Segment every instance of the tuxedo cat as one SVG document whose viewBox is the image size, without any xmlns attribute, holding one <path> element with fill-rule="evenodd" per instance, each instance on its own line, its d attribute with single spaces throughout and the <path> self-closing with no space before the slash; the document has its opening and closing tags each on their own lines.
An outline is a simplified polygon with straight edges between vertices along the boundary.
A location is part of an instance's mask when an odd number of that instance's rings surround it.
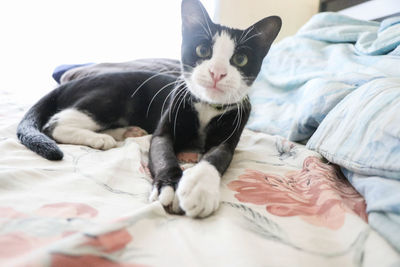
<svg viewBox="0 0 400 267">
<path fill-rule="evenodd" d="M 182 213 L 192 217 L 204 217 L 209 215 L 219 207 L 219 188 L 221 176 L 229 166 L 236 146 L 249 115 L 251 107 L 247 95 L 249 89 L 259 72 L 263 60 L 281 27 L 281 19 L 275 16 L 265 18 L 245 30 L 233 29 L 213 23 L 202 4 L 197 0 L 182 0 L 182 27 L 181 72 L 177 75 L 176 70 L 157 72 L 135 68 L 127 68 L 121 65 L 120 72 L 101 73 L 103 71 L 85 72 L 70 76 L 69 80 L 45 96 L 29 110 L 18 126 L 17 134 L 22 144 L 48 160 L 62 160 L 63 154 L 55 142 L 73 144 L 85 145 L 98 149 L 112 149 L 116 144 L 116 139 L 102 131 L 133 125 L 138 126 L 152 134 L 149 156 L 149 168 L 153 178 L 153 189 L 150 197 L 151 201 L 159 201 L 171 213 Z M 193 149 L 203 154 L 202 158 L 195 166 L 184 171 L 179 166 L 176 153 Z"/>
</svg>

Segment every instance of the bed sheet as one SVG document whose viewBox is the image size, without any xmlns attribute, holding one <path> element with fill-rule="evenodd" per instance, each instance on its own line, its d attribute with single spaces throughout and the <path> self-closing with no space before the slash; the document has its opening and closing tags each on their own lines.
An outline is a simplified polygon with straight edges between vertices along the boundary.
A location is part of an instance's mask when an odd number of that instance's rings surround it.
<svg viewBox="0 0 400 267">
<path fill-rule="evenodd" d="M 400 257 L 391 246 L 368 225 L 364 200 L 341 174 L 336 166 L 325 162 L 319 154 L 280 137 L 245 130 L 238 146 L 231 165 L 223 178 L 221 186 L 221 205 L 216 213 L 206 219 L 193 219 L 183 216 L 166 214 L 159 202 L 148 203 L 147 199 L 151 188 L 151 178 L 146 166 L 150 136 L 131 138 L 119 143 L 117 148 L 106 151 L 101 151 L 82 146 L 70 145 L 60 145 L 66 156 L 61 162 L 51 162 L 41 158 L 20 144 L 15 135 L 16 126 L 26 108 L 15 104 L 11 96 L 0 93 L 4 101 L 0 106 L 0 266 L 7 266 L 357 266 L 395 266 L 400 264 Z M 182 157 L 182 168 L 189 168 L 193 163 L 191 157 Z"/>
</svg>

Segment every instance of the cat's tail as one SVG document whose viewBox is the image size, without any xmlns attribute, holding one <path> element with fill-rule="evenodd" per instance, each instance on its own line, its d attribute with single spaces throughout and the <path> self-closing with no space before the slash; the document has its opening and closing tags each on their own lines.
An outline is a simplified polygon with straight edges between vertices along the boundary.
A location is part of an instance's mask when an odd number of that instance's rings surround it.
<svg viewBox="0 0 400 267">
<path fill-rule="evenodd" d="M 48 136 L 41 132 L 43 126 L 57 110 L 57 98 L 59 90 L 55 89 L 41 99 L 32 107 L 27 112 L 18 126 L 17 131 L 17 135 L 22 144 L 39 155 L 49 160 L 61 160 L 63 157 L 63 152 L 59 148 L 54 140 L 50 139 Z"/>
</svg>

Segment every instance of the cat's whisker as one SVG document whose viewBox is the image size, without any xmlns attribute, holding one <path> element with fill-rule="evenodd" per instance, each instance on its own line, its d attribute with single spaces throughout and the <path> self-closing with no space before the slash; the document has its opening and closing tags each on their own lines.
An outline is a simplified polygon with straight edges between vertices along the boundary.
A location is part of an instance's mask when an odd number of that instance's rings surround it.
<svg viewBox="0 0 400 267">
<path fill-rule="evenodd" d="M 258 33 L 260 32 L 256 33 L 249 37 L 243 41 L 241 42 L 244 43 L 251 39 L 260 35 L 262 35 L 262 33 Z"/>
<path fill-rule="evenodd" d="M 147 118 L 150 110 L 150 108 L 153 102 L 159 93 L 165 89 L 169 86 L 173 84 L 177 84 L 178 80 L 175 81 L 170 83 L 169 83 L 165 85 L 160 89 L 157 92 L 152 98 L 148 106 L 146 114 L 146 116 Z M 180 85 L 182 85 L 183 81 L 182 80 Z"/>
<path fill-rule="evenodd" d="M 237 122 L 239 119 L 239 112 L 237 112 L 235 118 L 233 122 L 233 124 Z M 237 107 L 238 107 L 238 103 L 235 103 Z"/>
<path fill-rule="evenodd" d="M 239 45 L 242 39 L 242 38 L 246 31 L 245 30 L 243 31 L 242 32 L 239 38 L 237 39 L 235 39 L 236 46 L 237 45 Z"/>
<path fill-rule="evenodd" d="M 235 126 L 231 133 L 222 143 L 226 143 L 233 135 L 237 129 L 239 126 L 240 128 L 240 119 L 238 119 L 236 124 L 235 125 Z M 239 106 L 237 105 L 239 105 L 237 102 L 236 104 L 238 107 L 237 113 L 236 117 L 238 117 L 238 115 L 240 112 Z M 232 123 L 235 123 L 236 119 L 235 117 L 235 121 Z"/>
<path fill-rule="evenodd" d="M 204 23 L 199 22 L 201 23 L 199 23 L 203 29 L 206 33 L 206 36 L 207 34 L 208 38 L 206 38 L 211 40 L 212 39 L 212 35 L 203 24 Z"/>
<path fill-rule="evenodd" d="M 169 121 L 173 122 L 172 121 L 171 115 L 175 112 L 174 125 L 174 136 L 176 133 L 176 125 L 178 114 L 182 104 L 183 102 L 183 107 L 185 107 L 186 100 L 187 95 L 191 93 L 187 90 L 185 89 L 188 87 L 184 87 L 180 92 L 178 92 L 174 98 L 173 103 L 174 103 L 172 107 L 170 107 L 168 117 L 169 115 Z"/>
<path fill-rule="evenodd" d="M 239 121 L 238 126 L 239 128 L 241 124 L 242 126 L 243 115 L 242 102 L 240 102 L 239 104 L 238 102 L 240 116 L 239 117 Z"/>
<path fill-rule="evenodd" d="M 245 45 L 238 45 L 237 49 L 248 48 L 246 49 L 253 50 L 253 48 L 249 46 Z"/>
<path fill-rule="evenodd" d="M 219 120 L 225 115 L 228 110 L 231 110 L 228 108 L 224 108 L 225 105 L 223 103 L 222 107 L 223 106 L 224 111 L 219 117 L 217 121 L 221 121 Z M 228 101 L 230 104 L 231 95 L 232 94 L 228 94 Z"/>
<path fill-rule="evenodd" d="M 153 75 L 148 78 L 138 86 L 131 96 L 131 98 L 133 98 L 135 94 L 139 91 L 142 86 L 151 80 L 161 75 L 176 73 L 180 74 L 182 72 L 178 71 L 168 71 L 159 73 Z"/>
<path fill-rule="evenodd" d="M 176 106 L 180 99 L 184 93 L 186 89 L 186 88 L 187 87 L 183 88 L 174 95 L 173 94 L 173 99 L 171 101 L 169 112 L 168 117 L 169 115 L 169 120 L 171 123 L 171 118 L 172 112 L 174 112 Z"/>
<path fill-rule="evenodd" d="M 242 40 L 247 37 L 248 34 L 254 29 L 254 25 L 252 26 L 248 29 L 247 30 L 242 32 L 242 34 L 239 39 L 238 41 L 238 45 L 242 44 L 243 43 Z"/>
<path fill-rule="evenodd" d="M 212 38 L 212 34 L 208 24 L 208 23 L 207 21 L 208 30 L 207 28 L 199 19 L 191 17 L 190 19 L 196 21 L 202 28 L 206 34 L 208 36 L 209 36 L 210 41 Z M 204 14 L 204 11 L 203 12 Z"/>
<path fill-rule="evenodd" d="M 176 95 L 172 104 L 172 107 L 171 112 L 175 111 L 178 105 L 178 104 L 182 98 L 183 98 L 186 91 L 186 90 L 183 89 L 179 91 Z M 171 115 L 171 114 L 170 112 L 170 117 Z"/>
<path fill-rule="evenodd" d="M 184 94 L 177 108 L 174 121 L 174 136 L 176 136 L 176 123 L 179 111 L 180 105 L 181 107 L 182 101 L 184 104 L 186 94 Z"/>
<path fill-rule="evenodd" d="M 167 96 L 164 101 L 162 106 L 161 111 L 160 117 L 162 117 L 162 116 L 164 112 L 165 104 L 166 104 L 168 100 L 171 96 L 179 87 L 174 87 L 176 88 L 173 88 L 169 94 Z"/>
<path fill-rule="evenodd" d="M 174 100 L 176 99 L 177 100 L 173 103 L 172 110 L 175 110 L 175 108 L 177 104 L 180 100 L 182 96 L 186 93 L 187 90 L 185 89 L 188 87 L 184 86 L 186 87 L 180 89 L 180 90 L 177 94 Z"/>
<path fill-rule="evenodd" d="M 212 38 L 212 34 L 210 26 L 207 19 L 207 14 L 206 16 L 205 11 L 202 7 L 201 10 L 203 14 L 204 19 L 208 28 L 209 33 L 211 38 Z"/>
<path fill-rule="evenodd" d="M 223 116 L 224 116 L 227 110 L 228 109 L 224 109 L 224 112 L 220 115 L 217 121 L 218 123 Z M 224 104 L 223 107 L 224 108 Z"/>
<path fill-rule="evenodd" d="M 187 89 L 184 97 L 186 100 L 186 98 L 189 94 L 190 97 L 190 91 L 188 90 Z M 183 108 L 184 107 L 185 108 L 186 101 L 185 100 Z M 189 98 L 190 100 L 192 99 L 190 98 Z"/>
</svg>

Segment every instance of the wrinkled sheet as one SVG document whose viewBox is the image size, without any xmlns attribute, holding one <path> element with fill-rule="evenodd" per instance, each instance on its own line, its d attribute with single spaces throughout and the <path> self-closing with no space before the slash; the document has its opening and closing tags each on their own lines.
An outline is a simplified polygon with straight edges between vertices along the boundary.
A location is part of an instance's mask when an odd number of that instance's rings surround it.
<svg viewBox="0 0 400 267">
<path fill-rule="evenodd" d="M 146 167 L 150 137 L 129 138 L 119 143 L 117 148 L 106 151 L 101 151 L 82 146 L 70 145 L 60 145 L 66 156 L 61 162 L 51 162 L 41 158 L 20 144 L 15 135 L 16 126 L 24 109 L 14 103 L 11 97 L 2 94 L 4 101 L 0 106 L 0 266 L 258 266 L 395 266 L 400 264 L 400 257 L 392 247 L 368 225 L 365 210 L 365 201 L 341 174 L 336 166 L 325 162 L 319 154 L 280 137 L 245 130 L 238 146 L 231 165 L 223 178 L 221 186 L 221 205 L 216 213 L 205 219 L 193 219 L 182 216 L 166 214 L 159 202 L 148 203 L 147 199 L 151 188 L 151 178 Z M 182 163 L 182 168 L 189 168 L 192 163 L 188 160 Z"/>
<path fill-rule="evenodd" d="M 293 36 L 287 38 L 273 46 L 264 62 L 260 76 L 250 97 L 253 104 L 253 111 L 247 128 L 271 134 L 278 134 L 286 137 L 290 140 L 306 143 L 308 148 L 318 152 L 331 162 L 338 164 L 342 167 L 346 176 L 366 199 L 371 225 L 385 236 L 400 251 L 400 129 L 399 125 L 400 101 L 400 17 L 389 18 L 380 23 L 369 21 L 358 20 L 335 13 L 316 14 Z"/>
</svg>

